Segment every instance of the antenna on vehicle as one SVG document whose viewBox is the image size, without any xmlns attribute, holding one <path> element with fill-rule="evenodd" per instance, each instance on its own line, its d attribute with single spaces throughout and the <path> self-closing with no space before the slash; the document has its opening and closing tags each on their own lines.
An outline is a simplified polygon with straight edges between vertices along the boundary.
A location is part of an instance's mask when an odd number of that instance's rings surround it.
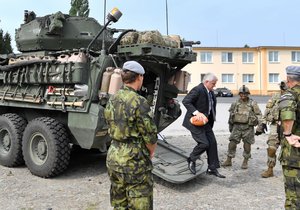
<svg viewBox="0 0 300 210">
<path fill-rule="evenodd" d="M 168 1 L 167 0 L 165 1 L 166 13 L 166 24 L 167 36 L 168 34 Z"/>
<path fill-rule="evenodd" d="M 89 44 L 87 48 L 87 51 L 88 53 L 91 46 L 101 34 L 107 27 L 111 22 L 117 22 L 120 18 L 122 15 L 122 13 L 118 10 L 119 9 L 115 7 L 110 13 L 108 13 L 107 17 L 106 17 L 108 21 L 107 22 L 98 33 L 94 38 Z"/>
<path fill-rule="evenodd" d="M 102 46 L 101 54 L 105 54 L 105 33 L 103 33 Z M 106 22 L 106 17 L 105 19 L 106 15 L 106 0 L 104 0 L 104 7 L 103 16 L 104 14 L 103 21 L 103 26 L 104 26 Z"/>
</svg>

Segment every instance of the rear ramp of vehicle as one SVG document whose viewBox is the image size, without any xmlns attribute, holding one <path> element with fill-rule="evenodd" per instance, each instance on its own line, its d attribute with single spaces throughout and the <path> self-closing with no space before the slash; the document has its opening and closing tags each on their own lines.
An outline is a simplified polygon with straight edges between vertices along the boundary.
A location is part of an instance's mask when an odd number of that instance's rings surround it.
<svg viewBox="0 0 300 210">
<path fill-rule="evenodd" d="M 187 160 L 189 153 L 175 146 L 170 144 L 164 140 L 158 140 L 158 145 L 156 150 L 155 155 L 152 160 L 154 168 L 153 170 L 153 174 L 167 181 L 172 183 L 179 184 L 184 183 L 197 177 L 205 172 L 207 168 L 207 163 L 200 159 L 196 161 L 196 168 L 197 174 L 193 175 L 188 168 Z"/>
</svg>

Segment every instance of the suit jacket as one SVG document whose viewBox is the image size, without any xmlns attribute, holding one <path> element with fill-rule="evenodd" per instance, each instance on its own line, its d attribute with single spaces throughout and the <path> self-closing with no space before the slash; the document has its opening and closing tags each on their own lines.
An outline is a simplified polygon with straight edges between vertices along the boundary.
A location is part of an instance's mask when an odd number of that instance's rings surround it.
<svg viewBox="0 0 300 210">
<path fill-rule="evenodd" d="M 192 132 L 197 133 L 203 129 L 207 129 L 209 127 L 212 129 L 214 122 L 214 117 L 212 113 L 208 113 L 209 111 L 209 96 L 207 90 L 203 84 L 204 83 L 200 83 L 200 84 L 192 89 L 185 97 L 182 102 L 185 107 L 186 107 L 187 111 L 182 125 Z M 209 121 L 206 125 L 202 126 L 195 126 L 190 123 L 190 119 L 193 115 L 193 113 L 197 110 L 207 116 Z M 214 110 L 214 113 L 216 113 L 216 98 L 212 91 L 210 91 L 213 101 L 213 105 L 212 109 Z"/>
</svg>

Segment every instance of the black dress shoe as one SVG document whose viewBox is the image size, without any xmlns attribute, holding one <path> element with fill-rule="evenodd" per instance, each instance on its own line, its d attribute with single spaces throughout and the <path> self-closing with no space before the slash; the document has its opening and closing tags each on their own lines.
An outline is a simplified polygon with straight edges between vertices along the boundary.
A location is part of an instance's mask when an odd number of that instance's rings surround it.
<svg viewBox="0 0 300 210">
<path fill-rule="evenodd" d="M 189 170 L 193 173 L 191 174 L 196 174 L 196 165 L 194 161 L 190 161 L 192 160 L 189 158 L 187 159 L 188 165 Z"/>
<path fill-rule="evenodd" d="M 206 174 L 211 175 L 213 175 L 219 178 L 227 178 L 225 176 L 219 173 L 217 169 L 211 170 L 212 169 L 207 169 L 207 170 Z"/>
</svg>

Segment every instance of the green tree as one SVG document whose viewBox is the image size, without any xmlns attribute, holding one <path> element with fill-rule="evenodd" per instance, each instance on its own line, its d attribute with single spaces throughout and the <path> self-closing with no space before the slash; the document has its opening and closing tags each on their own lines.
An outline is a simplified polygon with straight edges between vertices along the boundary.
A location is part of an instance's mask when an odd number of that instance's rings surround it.
<svg viewBox="0 0 300 210">
<path fill-rule="evenodd" d="M 0 54 L 7 54 L 12 53 L 11 38 L 10 34 L 7 31 L 3 36 L 3 31 L 4 30 L 0 29 Z"/>
<path fill-rule="evenodd" d="M 88 17 L 89 15 L 89 5 L 88 0 L 71 0 L 71 8 L 69 12 L 69 15 L 74 16 Z"/>
<path fill-rule="evenodd" d="M 13 52 L 11 44 L 11 37 L 9 33 L 7 31 L 3 37 L 3 41 L 5 54 L 8 54 Z"/>
</svg>

